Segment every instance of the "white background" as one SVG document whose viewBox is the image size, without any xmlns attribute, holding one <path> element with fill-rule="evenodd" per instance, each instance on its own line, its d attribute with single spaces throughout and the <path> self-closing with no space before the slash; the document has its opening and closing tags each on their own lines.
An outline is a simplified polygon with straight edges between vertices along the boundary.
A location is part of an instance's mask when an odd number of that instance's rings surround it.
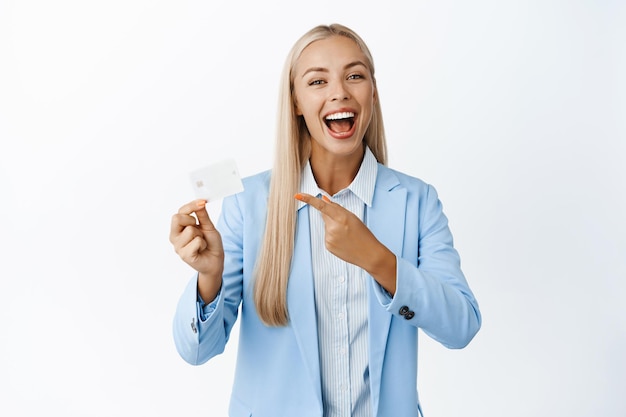
<svg viewBox="0 0 626 417">
<path fill-rule="evenodd" d="M 71 416 L 226 416 L 237 343 L 204 366 L 190 367 L 176 354 L 170 331 L 176 302 L 192 272 L 173 252 L 168 239 L 170 216 L 193 196 L 187 172 L 221 158 L 234 157 L 243 176 L 271 167 L 278 79 L 287 51 L 300 35 L 318 23 L 342 22 L 359 32 L 372 49 L 389 142 L 390 165 L 433 184 L 439 191 L 469 281 L 484 314 L 483 328 L 466 350 L 448 350 L 423 335 L 420 355 L 419 391 L 426 416 L 624 416 L 626 367 L 626 71 L 626 14 L 624 2 L 595 0 L 443 1 L 345 1 L 49 1 L 0 1 L 0 414 L 6 416 L 56 415 Z M 221 210 L 217 201 L 210 206 L 213 216 Z"/>
</svg>

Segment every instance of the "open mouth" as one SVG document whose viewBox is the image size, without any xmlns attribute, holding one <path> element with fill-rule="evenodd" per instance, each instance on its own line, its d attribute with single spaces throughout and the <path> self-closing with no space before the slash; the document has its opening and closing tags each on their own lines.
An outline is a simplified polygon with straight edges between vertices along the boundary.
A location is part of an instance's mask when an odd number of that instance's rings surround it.
<svg viewBox="0 0 626 417">
<path fill-rule="evenodd" d="M 345 133 L 350 131 L 354 125 L 355 118 L 355 114 L 352 112 L 341 112 L 337 113 L 331 114 L 324 119 L 325 123 L 330 130 L 336 133 Z"/>
</svg>

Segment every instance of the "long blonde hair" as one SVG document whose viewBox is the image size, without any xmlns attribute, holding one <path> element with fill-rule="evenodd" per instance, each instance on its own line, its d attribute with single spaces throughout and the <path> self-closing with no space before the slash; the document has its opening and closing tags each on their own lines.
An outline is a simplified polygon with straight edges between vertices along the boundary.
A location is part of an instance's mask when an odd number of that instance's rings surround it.
<svg viewBox="0 0 626 417">
<path fill-rule="evenodd" d="M 373 81 L 376 97 L 371 121 L 363 139 L 378 161 L 383 164 L 387 164 L 387 153 L 381 108 L 374 75 L 374 66 L 372 56 L 363 40 L 353 30 L 338 24 L 317 26 L 305 33 L 294 45 L 288 55 L 283 69 L 279 93 L 278 113 L 274 164 L 271 175 L 265 234 L 256 264 L 254 291 L 254 300 L 259 318 L 268 326 L 286 326 L 289 320 L 287 305 L 287 288 L 294 247 L 297 211 L 297 202 L 293 197 L 299 190 L 302 170 L 310 156 L 310 136 L 303 117 L 297 115 L 293 95 L 293 71 L 298 59 L 305 48 L 313 42 L 335 36 L 343 36 L 353 40 L 365 55 Z"/>
</svg>

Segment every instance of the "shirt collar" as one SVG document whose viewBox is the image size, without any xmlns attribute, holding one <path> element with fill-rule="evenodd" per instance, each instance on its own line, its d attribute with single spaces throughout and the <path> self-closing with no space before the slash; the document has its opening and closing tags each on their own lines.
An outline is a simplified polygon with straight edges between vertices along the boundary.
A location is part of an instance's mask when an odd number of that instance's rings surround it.
<svg viewBox="0 0 626 417">
<path fill-rule="evenodd" d="M 378 167 L 377 161 L 370 149 L 366 146 L 364 157 L 358 172 L 351 184 L 347 188 L 368 206 L 371 206 L 374 192 Z M 313 175 L 309 160 L 307 162 L 302 173 L 300 188 L 300 192 L 309 194 L 318 197 L 322 194 L 326 194 L 318 186 Z M 304 202 L 298 201 L 297 208 L 298 210 L 306 205 Z"/>
</svg>

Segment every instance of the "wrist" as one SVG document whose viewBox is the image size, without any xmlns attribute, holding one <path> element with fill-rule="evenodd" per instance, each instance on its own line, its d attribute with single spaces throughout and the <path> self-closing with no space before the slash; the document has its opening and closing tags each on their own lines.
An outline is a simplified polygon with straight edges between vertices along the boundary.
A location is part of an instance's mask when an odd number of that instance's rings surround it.
<svg viewBox="0 0 626 417">
<path fill-rule="evenodd" d="M 374 256 L 370 258 L 371 262 L 369 266 L 366 270 L 377 282 L 391 294 L 395 294 L 396 286 L 396 280 L 397 260 L 395 255 L 390 250 L 383 246 L 384 249 Z"/>
<path fill-rule="evenodd" d="M 199 272 L 198 271 L 197 288 L 198 293 L 203 300 L 208 303 L 215 299 L 221 287 L 221 274 L 218 275 Z"/>
</svg>

